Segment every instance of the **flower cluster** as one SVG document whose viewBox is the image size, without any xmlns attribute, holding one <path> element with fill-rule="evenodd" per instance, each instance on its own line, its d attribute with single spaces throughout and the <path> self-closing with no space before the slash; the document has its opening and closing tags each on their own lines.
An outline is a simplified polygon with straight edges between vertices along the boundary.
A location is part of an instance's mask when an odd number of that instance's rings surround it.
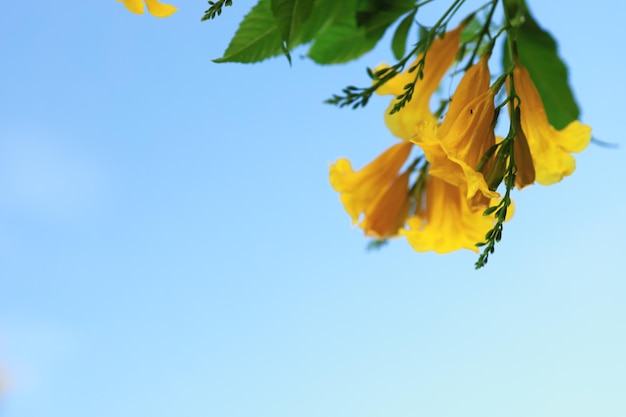
<svg viewBox="0 0 626 417">
<path fill-rule="evenodd" d="M 446 108 L 434 113 L 430 109 L 431 98 L 454 63 L 460 49 L 462 25 L 432 42 L 429 48 L 419 56 L 409 70 L 395 75 L 377 89 L 378 94 L 395 96 L 385 116 L 385 122 L 391 133 L 400 140 L 359 171 L 354 171 L 348 159 L 340 159 L 330 166 L 330 182 L 353 221 L 361 227 L 367 236 L 383 240 L 403 235 L 416 251 L 434 251 L 441 254 L 465 248 L 477 252 L 480 246 L 489 244 L 486 252 L 493 252 L 493 242 L 500 240 L 503 222 L 511 216 L 512 202 L 509 195 L 512 188 L 521 189 L 536 182 L 543 185 L 554 184 L 575 171 L 575 161 L 571 153 L 583 150 L 591 140 L 591 128 L 575 120 L 559 131 L 550 125 L 539 93 L 526 69 L 516 60 L 512 69 L 492 82 L 489 65 L 490 51 L 486 52 L 466 70 Z M 501 108 L 508 108 L 510 123 L 509 135 L 504 138 L 496 137 L 495 130 Z M 398 103 L 410 82 L 414 83 L 411 100 L 398 107 Z M 419 64 L 423 70 L 419 77 L 414 73 Z M 376 69 L 375 74 L 384 74 L 386 67 Z M 506 188 L 504 196 L 498 190 L 503 183 Z M 412 151 L 419 154 L 411 160 Z"/>
<path fill-rule="evenodd" d="M 176 12 L 177 8 L 172 5 L 161 3 L 157 0 L 145 0 L 146 5 L 150 14 L 154 15 L 153 16 L 161 18 L 170 16 Z M 144 14 L 144 0 L 116 0 L 119 2 L 123 2 L 126 8 L 130 11 L 137 14 Z"/>
</svg>

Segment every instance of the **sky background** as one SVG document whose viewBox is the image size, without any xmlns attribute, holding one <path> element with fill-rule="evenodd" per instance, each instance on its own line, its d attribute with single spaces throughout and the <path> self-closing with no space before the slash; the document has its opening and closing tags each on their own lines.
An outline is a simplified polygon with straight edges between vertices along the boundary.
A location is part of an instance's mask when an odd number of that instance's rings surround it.
<svg viewBox="0 0 626 417">
<path fill-rule="evenodd" d="M 348 65 L 321 67 L 302 57 L 307 48 L 295 50 L 292 68 L 282 56 L 256 65 L 214 64 L 253 1 L 237 1 L 214 21 L 200 23 L 207 2 L 177 0 L 178 13 L 166 19 L 135 15 L 113 0 L 6 2 L 0 18 L 0 373 L 9 385 L 0 401 L 1 417 L 222 416 L 227 417 L 592 416 L 626 416 L 626 284 L 622 261 L 626 247 L 624 150 L 591 146 L 577 157 L 577 171 L 554 187 L 534 186 L 514 195 L 517 209 L 486 269 L 474 271 L 475 253 L 466 251 L 445 255 L 416 253 L 401 239 L 378 251 L 366 251 L 362 231 L 353 227 L 327 180 L 328 163 L 346 156 L 359 168 L 395 142 L 382 121 L 389 97 L 374 98 L 364 110 L 337 109 L 321 102 L 348 85 L 368 85 L 365 67 L 390 61 L 389 33 L 375 51 Z M 623 4 L 614 1 L 587 8 L 564 1 L 529 1 L 537 20 L 557 38 L 585 121 L 600 140 L 621 144 L 624 130 Z M 417 15 L 420 22 L 432 25 L 442 5 L 440 0 Z M 468 2 L 457 17 L 462 18 L 481 2 Z"/>
</svg>

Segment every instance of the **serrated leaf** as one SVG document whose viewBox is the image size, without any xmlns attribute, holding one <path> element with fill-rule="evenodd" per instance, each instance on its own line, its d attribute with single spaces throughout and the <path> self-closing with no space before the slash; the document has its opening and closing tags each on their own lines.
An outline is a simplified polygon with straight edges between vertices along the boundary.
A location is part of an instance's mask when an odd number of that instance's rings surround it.
<svg viewBox="0 0 626 417">
<path fill-rule="evenodd" d="M 560 130 L 572 121 L 577 120 L 580 112 L 568 82 L 568 76 L 567 67 L 558 55 L 557 44 L 551 35 L 540 27 L 526 8 L 523 24 L 519 27 L 517 35 L 518 56 L 521 64 L 527 69 L 542 99 L 550 124 Z"/>
<path fill-rule="evenodd" d="M 397 27 L 392 40 L 392 49 L 395 59 L 399 60 L 403 58 L 406 50 L 406 44 L 408 35 L 417 11 L 415 10 L 407 15 Z"/>
<path fill-rule="evenodd" d="M 217 63 L 230 62 L 251 63 L 260 61 L 283 53 L 283 44 L 281 36 L 270 7 L 270 0 L 260 0 L 244 18 L 222 57 L 212 61 Z"/>
<path fill-rule="evenodd" d="M 299 32 L 310 15 L 313 8 L 314 0 L 271 0 L 271 8 L 274 19 L 282 38 L 286 45 L 288 50 L 292 45 L 295 34 Z"/>
</svg>

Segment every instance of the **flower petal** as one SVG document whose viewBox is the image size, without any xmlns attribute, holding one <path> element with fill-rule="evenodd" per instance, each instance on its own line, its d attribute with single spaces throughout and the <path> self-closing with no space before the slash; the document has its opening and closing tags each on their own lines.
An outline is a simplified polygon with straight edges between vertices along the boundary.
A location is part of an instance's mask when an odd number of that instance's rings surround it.
<svg viewBox="0 0 626 417">
<path fill-rule="evenodd" d="M 153 16 L 162 18 L 170 16 L 177 11 L 177 8 L 173 5 L 161 3 L 156 0 L 145 0 L 149 11 Z"/>
<path fill-rule="evenodd" d="M 427 179 L 425 193 L 425 200 L 415 215 L 409 218 L 407 222 L 407 228 L 401 231 L 413 248 L 417 251 L 423 252 L 431 250 L 441 254 L 463 249 L 468 249 L 478 253 L 476 243 L 484 240 L 485 235 L 493 226 L 495 219 L 491 216 L 484 216 L 482 210 L 472 211 L 462 189 L 446 182 L 436 177 L 431 176 Z"/>
<path fill-rule="evenodd" d="M 489 87 L 489 74 L 487 58 L 483 57 L 480 62 L 469 69 L 461 81 L 453 97 L 453 101 L 442 125 L 438 127 L 428 123 L 417 124 L 411 141 L 422 148 L 427 159 L 430 163 L 430 174 L 466 191 L 466 197 L 474 202 L 486 200 L 476 197 L 477 192 L 488 198 L 498 198 L 500 194 L 489 189 L 482 173 L 477 170 L 483 156 L 495 143 L 495 135 L 493 129 L 493 123 L 495 115 L 494 97 L 495 91 Z M 492 162 L 488 162 L 483 169 L 488 169 Z"/>
<path fill-rule="evenodd" d="M 435 39 L 427 52 L 423 73 L 424 77 L 416 83 L 412 98 L 400 111 L 389 115 L 397 99 L 392 101 L 385 114 L 385 121 L 388 127 L 395 136 L 406 140 L 412 135 L 415 124 L 424 120 L 436 120 L 430 110 L 429 103 L 433 94 L 437 89 L 443 77 L 453 63 L 459 48 L 460 36 L 464 27 L 460 26 L 454 30 L 446 33 L 443 39 Z M 398 96 L 404 92 L 404 86 L 415 81 L 416 73 L 406 71 L 396 76 L 378 88 L 377 93 L 382 95 L 391 94 Z M 412 63 L 411 67 L 415 65 L 421 57 Z"/>
<path fill-rule="evenodd" d="M 143 14 L 144 12 L 144 7 L 143 0 L 116 0 L 119 2 L 123 1 L 124 4 L 127 9 L 132 12 L 138 14 Z"/>
<path fill-rule="evenodd" d="M 398 173 L 406 161 L 411 151 L 413 144 L 407 141 L 402 141 L 390 147 L 365 167 L 356 172 L 352 169 L 350 161 L 346 159 L 340 159 L 334 164 L 330 166 L 330 182 L 332 187 L 341 194 L 340 199 L 351 218 L 355 224 L 362 213 L 366 212 L 379 196 L 387 190 L 398 175 Z"/>
<path fill-rule="evenodd" d="M 409 177 L 411 173 L 408 169 L 396 178 L 386 191 L 380 194 L 376 201 L 371 204 L 365 211 L 365 215 L 364 220 L 360 223 L 360 227 L 364 230 L 367 236 L 383 239 L 396 236 L 405 223 L 408 216 L 411 204 L 409 197 Z"/>
<path fill-rule="evenodd" d="M 569 153 L 582 151 L 589 143 L 591 139 L 591 128 L 577 121 L 572 122 L 562 130 L 558 130 L 550 125 L 540 96 L 527 70 L 517 62 L 514 71 L 515 89 L 521 100 L 520 109 L 521 127 L 527 139 L 536 172 L 536 181 L 541 184 L 548 185 L 558 182 L 575 171 L 575 158 Z"/>
</svg>

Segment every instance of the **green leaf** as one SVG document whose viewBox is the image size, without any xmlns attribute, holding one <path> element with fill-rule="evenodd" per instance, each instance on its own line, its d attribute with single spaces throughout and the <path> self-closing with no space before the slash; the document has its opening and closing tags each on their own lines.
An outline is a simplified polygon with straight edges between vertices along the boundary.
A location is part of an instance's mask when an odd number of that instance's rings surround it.
<svg viewBox="0 0 626 417">
<path fill-rule="evenodd" d="M 294 35 L 299 32 L 310 15 L 313 8 L 314 0 L 271 0 L 271 7 L 272 13 L 281 35 L 282 39 L 285 43 L 288 50 L 293 44 Z"/>
<path fill-rule="evenodd" d="M 353 23 L 345 22 L 335 24 L 322 32 L 316 38 L 308 53 L 309 57 L 319 64 L 333 64 L 344 63 L 355 59 L 368 52 L 375 46 L 379 39 L 366 36 L 363 29 L 357 29 Z"/>
<path fill-rule="evenodd" d="M 406 45 L 408 34 L 413 23 L 417 10 L 415 10 L 407 15 L 397 27 L 394 35 L 392 41 L 392 49 L 395 59 L 399 60 L 403 58 L 406 50 Z"/>
<path fill-rule="evenodd" d="M 367 19 L 362 16 L 360 20 L 361 26 L 357 25 L 357 4 L 356 0 L 342 1 L 345 7 L 344 13 L 329 25 L 320 31 L 308 53 L 309 57 L 319 64 L 331 64 L 344 63 L 355 59 L 370 51 L 378 42 L 389 26 L 410 9 L 408 6 L 400 7 L 395 6 L 390 9 L 367 15 Z M 406 0 L 402 0 L 401 3 L 408 4 Z"/>
<path fill-rule="evenodd" d="M 394 11 L 399 11 L 403 14 L 411 9 L 415 7 L 415 0 L 358 0 L 356 18 L 357 26 L 367 26 L 381 13 Z"/>
<path fill-rule="evenodd" d="M 314 3 L 313 9 L 309 17 L 302 27 L 294 34 L 293 43 L 289 46 L 293 47 L 297 45 L 304 44 L 311 42 L 323 28 L 330 26 L 332 22 L 336 20 L 338 16 L 345 14 L 345 6 L 348 2 L 345 3 L 341 1 L 333 0 L 315 0 Z"/>
<path fill-rule="evenodd" d="M 558 129 L 562 129 L 570 122 L 578 119 L 580 112 L 568 82 L 567 67 L 558 55 L 556 42 L 549 33 L 543 30 L 533 18 L 527 8 L 522 23 L 518 28 L 517 39 L 518 56 L 521 64 L 527 68 L 534 83 L 538 90 L 543 102 L 550 124 Z"/>
<path fill-rule="evenodd" d="M 230 62 L 251 63 L 260 61 L 283 53 L 283 44 L 281 36 L 270 7 L 270 0 L 260 0 L 244 18 L 225 52 L 223 57 L 213 60 L 215 63 Z"/>
</svg>

